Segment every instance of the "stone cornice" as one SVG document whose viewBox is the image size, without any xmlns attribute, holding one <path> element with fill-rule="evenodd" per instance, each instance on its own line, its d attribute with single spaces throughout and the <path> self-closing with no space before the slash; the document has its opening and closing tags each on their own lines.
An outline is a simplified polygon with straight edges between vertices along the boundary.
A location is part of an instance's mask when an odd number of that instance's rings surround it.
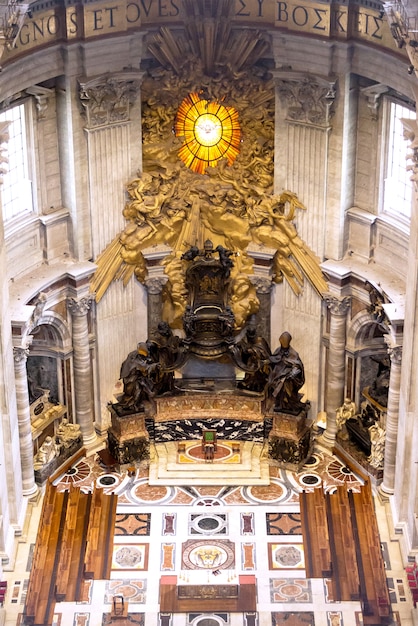
<svg viewBox="0 0 418 626">
<path fill-rule="evenodd" d="M 62 0 L 52 0 L 32 3 L 30 9 L 21 20 L 12 45 L 3 44 L 1 60 L 3 67 L 22 55 L 52 44 L 83 42 L 109 36 L 132 34 L 145 28 L 158 28 L 170 26 L 178 27 L 184 25 L 187 18 L 185 5 L 179 0 L 150 0 L 146 3 L 138 0 L 116 0 L 110 5 L 102 0 L 91 1 L 80 0 L 65 4 L 64 11 Z M 357 40 L 396 52 L 402 57 L 407 56 L 405 49 L 400 50 L 395 41 L 387 20 L 382 12 L 380 3 L 369 0 L 359 0 L 354 4 L 313 2 L 302 4 L 297 0 L 285 0 L 281 2 L 274 0 L 241 0 L 235 3 L 235 8 L 231 21 L 234 26 L 242 24 L 245 29 L 250 24 L 260 29 L 286 31 L 297 34 L 314 36 L 332 40 L 349 41 Z"/>
</svg>

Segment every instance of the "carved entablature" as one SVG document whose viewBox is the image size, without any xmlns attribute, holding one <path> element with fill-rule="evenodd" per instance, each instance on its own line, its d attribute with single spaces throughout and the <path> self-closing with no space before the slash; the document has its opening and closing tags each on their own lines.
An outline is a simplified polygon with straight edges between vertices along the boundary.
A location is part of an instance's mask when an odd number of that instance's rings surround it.
<svg viewBox="0 0 418 626">
<path fill-rule="evenodd" d="M 318 126 L 328 127 L 332 113 L 332 109 L 336 95 L 336 81 L 331 81 L 317 77 L 313 77 L 294 72 L 284 71 L 275 73 L 277 91 L 280 99 L 287 109 L 286 114 L 286 119 L 292 122 L 296 122 Z"/>
<path fill-rule="evenodd" d="M 85 79 L 79 80 L 79 96 L 82 107 L 82 113 L 86 116 L 87 128 L 92 129 L 119 123 L 129 121 L 130 117 L 130 108 L 138 95 L 143 73 L 135 72 L 126 72 L 110 76 L 109 75 L 97 77 L 90 80 Z"/>
</svg>

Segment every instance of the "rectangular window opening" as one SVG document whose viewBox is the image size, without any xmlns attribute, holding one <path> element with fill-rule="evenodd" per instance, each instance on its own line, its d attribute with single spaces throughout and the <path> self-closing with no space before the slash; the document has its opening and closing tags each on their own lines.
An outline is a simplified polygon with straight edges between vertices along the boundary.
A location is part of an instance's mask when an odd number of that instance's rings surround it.
<svg viewBox="0 0 418 626">
<path fill-rule="evenodd" d="M 384 185 L 383 212 L 398 218 L 402 218 L 409 221 L 411 216 L 413 185 L 411 179 L 411 172 L 407 169 L 408 163 L 408 142 L 404 136 L 404 127 L 401 119 L 415 119 L 416 115 L 415 111 L 397 102 L 389 102 L 389 123 L 387 149 L 387 161 L 386 174 Z"/>
<path fill-rule="evenodd" d="M 25 113 L 25 106 L 21 104 L 0 113 L 0 122 L 9 122 L 7 130 L 9 138 L 5 146 L 4 155 L 8 161 L 4 166 L 5 172 L 3 176 L 3 182 L 0 188 L 1 192 L 3 219 L 6 224 L 16 218 L 29 214 L 33 211 L 32 183 L 29 173 L 27 136 Z"/>
</svg>

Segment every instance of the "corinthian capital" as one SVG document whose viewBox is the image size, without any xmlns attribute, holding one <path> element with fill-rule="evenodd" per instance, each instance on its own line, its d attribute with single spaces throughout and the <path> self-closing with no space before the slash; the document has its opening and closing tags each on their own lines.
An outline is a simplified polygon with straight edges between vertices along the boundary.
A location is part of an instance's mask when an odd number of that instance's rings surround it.
<svg viewBox="0 0 418 626">
<path fill-rule="evenodd" d="M 251 282 L 254 286 L 258 294 L 270 294 L 272 287 L 272 283 L 271 279 L 262 276 L 254 275 L 249 276 Z"/>
<path fill-rule="evenodd" d="M 79 316 L 79 317 L 87 315 L 88 311 L 90 310 L 92 301 L 94 300 L 94 296 L 92 294 L 85 297 L 79 299 L 71 298 L 67 298 L 67 305 L 71 315 L 75 316 Z"/>
<path fill-rule="evenodd" d="M 286 116 L 289 121 L 299 122 L 323 126 L 328 126 L 332 112 L 332 108 L 336 95 L 335 89 L 336 85 L 335 81 L 331 81 L 315 76 L 308 76 L 294 72 L 283 72 L 275 72 L 276 83 L 278 94 L 281 100 L 287 107 L 287 112 Z"/>
<path fill-rule="evenodd" d="M 391 363 L 394 364 L 400 365 L 402 360 L 402 346 L 394 346 L 389 348 L 388 349 L 388 353 L 390 357 Z"/>
<path fill-rule="evenodd" d="M 391 363 L 396 365 L 400 365 L 402 360 L 402 346 L 395 343 L 392 337 L 388 334 L 384 335 L 384 339 L 387 346 L 387 351 L 390 357 Z"/>
<path fill-rule="evenodd" d="M 94 79 L 86 81 L 79 81 L 79 96 L 82 109 L 87 121 L 87 127 L 91 129 L 123 122 L 130 120 L 130 108 L 134 102 L 138 94 L 143 73 L 130 71 L 128 72 L 122 72 L 111 76 L 107 75 L 98 77 Z"/>
<path fill-rule="evenodd" d="M 26 363 L 27 358 L 29 354 L 29 349 L 24 347 L 13 347 L 13 354 L 14 362 L 17 363 L 22 363 L 22 362 Z"/>
<path fill-rule="evenodd" d="M 346 314 L 350 307 L 351 299 L 349 296 L 339 297 L 329 294 L 324 296 L 324 300 L 325 300 L 330 311 L 334 315 L 338 315 L 342 316 Z"/>
<path fill-rule="evenodd" d="M 164 286 L 168 280 L 168 276 L 156 276 L 158 277 L 149 278 L 145 280 L 145 285 L 149 294 L 156 295 L 161 293 Z"/>
</svg>

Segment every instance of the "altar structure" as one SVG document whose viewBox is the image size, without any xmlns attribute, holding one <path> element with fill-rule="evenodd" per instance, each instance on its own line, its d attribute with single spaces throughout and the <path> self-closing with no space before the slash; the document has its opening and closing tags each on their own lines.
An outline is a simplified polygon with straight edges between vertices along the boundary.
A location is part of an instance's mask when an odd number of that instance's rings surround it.
<svg viewBox="0 0 418 626">
<path fill-rule="evenodd" d="M 50 391 L 46 389 L 41 389 L 32 403 L 30 408 L 31 420 L 31 432 L 33 444 L 35 482 L 41 486 L 58 468 L 82 447 L 82 439 L 79 425 L 69 422 L 67 415 L 67 407 L 59 403 L 55 404 L 50 400 Z"/>
<path fill-rule="evenodd" d="M 261 445 L 258 456 L 266 443 L 269 457 L 285 467 L 299 469 L 311 454 L 313 420 L 308 418 L 309 403 L 302 401 L 300 390 L 305 381 L 304 368 L 297 352 L 291 345 L 292 338 L 288 332 L 281 333 L 279 348 L 272 353 L 266 339 L 258 335 L 255 315 L 250 315 L 241 330 L 236 329 L 234 314 L 229 302 L 229 287 L 233 253 L 222 246 L 215 246 L 207 239 L 200 250 L 196 245 L 181 256 L 185 267 L 185 287 L 188 297 L 183 317 L 183 335 L 175 335 L 167 322 L 160 321 L 155 332 L 128 355 L 122 365 L 120 377 L 123 382 L 123 392 L 108 406 L 111 416 L 111 427 L 108 432 L 109 451 L 119 463 L 130 463 L 150 457 L 150 447 L 200 439 L 205 431 L 215 431 L 217 440 L 238 441 Z M 256 477 L 265 483 L 267 473 Z M 167 468 L 160 458 L 158 466 Z M 170 474 L 164 473 L 165 481 Z"/>
</svg>

